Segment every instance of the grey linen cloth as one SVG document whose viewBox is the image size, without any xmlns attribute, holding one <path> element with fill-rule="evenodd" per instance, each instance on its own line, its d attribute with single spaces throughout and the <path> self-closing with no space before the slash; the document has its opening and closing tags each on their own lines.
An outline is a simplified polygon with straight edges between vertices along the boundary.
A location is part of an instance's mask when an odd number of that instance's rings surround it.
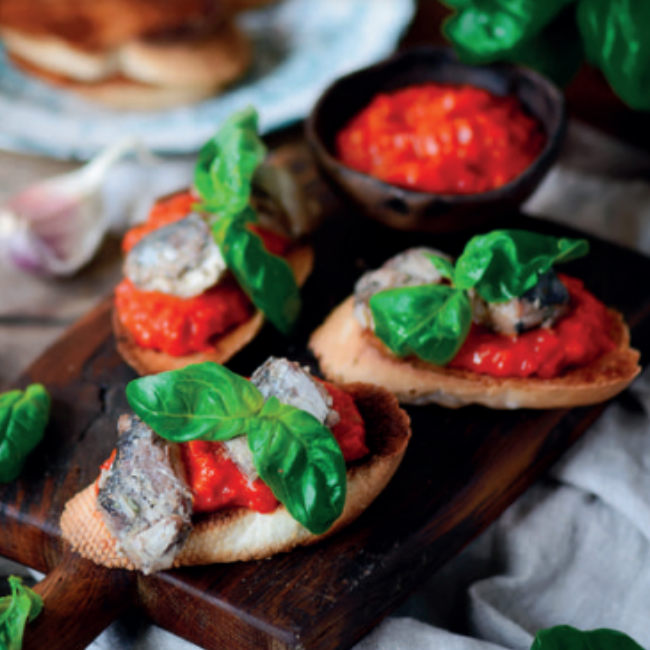
<svg viewBox="0 0 650 650">
<path fill-rule="evenodd" d="M 647 372 L 630 390 L 611 405 L 600 420 L 548 475 L 514 504 L 481 537 L 425 584 L 396 612 L 361 641 L 354 650 L 493 650 L 498 648 L 529 649 L 536 630 L 560 624 L 570 624 L 583 629 L 610 627 L 625 632 L 650 649 L 650 376 Z M 526 207 L 531 213 L 548 215 L 604 237 L 650 252 L 650 185 L 642 181 L 617 180 L 616 175 L 644 177 L 650 169 L 649 159 L 587 128 L 573 125 L 568 145 L 561 161 Z M 134 616 L 124 618 L 110 628 L 90 647 L 94 650 L 185 650 L 195 647 Z M 0 574 L 25 573 L 24 569 L 0 560 Z"/>
<path fill-rule="evenodd" d="M 644 647 L 650 648 L 650 376 L 645 373 L 628 393 L 612 405 L 588 433 L 549 474 L 507 510 L 489 530 L 412 598 L 400 612 L 422 619 L 390 617 L 359 644 L 355 650 L 477 650 L 498 647 L 528 650 L 537 630 L 565 623 L 583 629 L 607 627 L 624 631 Z M 426 624 L 427 619 L 463 633 L 457 634 Z M 439 612 L 445 601 L 454 603 L 451 611 Z"/>
</svg>

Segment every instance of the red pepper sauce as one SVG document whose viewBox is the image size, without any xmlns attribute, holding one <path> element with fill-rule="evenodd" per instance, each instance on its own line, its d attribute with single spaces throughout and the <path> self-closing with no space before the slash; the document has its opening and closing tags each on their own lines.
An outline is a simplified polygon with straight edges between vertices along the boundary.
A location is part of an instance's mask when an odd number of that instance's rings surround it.
<svg viewBox="0 0 650 650">
<path fill-rule="evenodd" d="M 389 183 L 414 190 L 442 194 L 470 194 L 484 192 L 503 186 L 521 174 L 534 160 L 543 148 L 546 138 L 540 124 L 526 113 L 516 98 L 495 96 L 481 88 L 428 83 L 378 95 L 338 134 L 336 143 L 339 157 L 345 165 Z"/>
<path fill-rule="evenodd" d="M 225 456 L 221 443 L 196 441 L 182 444 L 182 456 L 194 498 L 194 512 L 213 512 L 219 509 L 229 507 L 244 507 L 262 513 L 272 512 L 279 504 L 269 487 L 260 478 L 251 483 L 239 469 L 235 463 Z M 365 424 L 352 398 L 346 393 L 330 384 L 324 383 L 334 402 L 333 406 L 339 413 L 342 420 L 331 430 L 340 446 L 346 463 L 356 460 L 369 453 L 365 441 Z"/>
<path fill-rule="evenodd" d="M 132 335 L 139 347 L 155 349 L 177 357 L 212 349 L 212 339 L 250 318 L 254 310 L 249 299 L 233 278 L 227 278 L 198 296 L 186 299 L 157 292 L 141 291 L 125 278 L 115 290 L 115 304 L 122 324 Z M 198 200 L 188 192 L 182 192 L 157 203 L 153 208 L 146 223 L 129 230 L 122 243 L 123 250 L 127 252 L 148 234 L 185 217 Z M 255 225 L 249 227 L 261 237 L 267 250 L 276 255 L 284 255 L 291 244 L 289 239 Z"/>
<path fill-rule="evenodd" d="M 606 353 L 615 349 L 616 345 L 610 337 L 611 321 L 606 307 L 585 289 L 581 280 L 560 275 L 571 296 L 571 311 L 552 328 L 538 328 L 516 336 L 510 336 L 497 334 L 479 325 L 473 324 L 469 335 L 458 354 L 449 365 L 450 368 L 462 369 L 497 377 L 535 377 L 550 379 L 558 377 L 565 368 L 584 366 Z"/>
<path fill-rule="evenodd" d="M 108 471 L 112 465 L 115 459 L 117 452 L 117 448 L 114 448 L 109 458 L 100 465 L 100 474 L 95 483 L 95 495 L 98 495 L 99 491 L 99 484 L 101 476 L 104 471 Z"/>
<path fill-rule="evenodd" d="M 181 356 L 212 349 L 212 339 L 250 318 L 254 310 L 249 299 L 233 278 L 227 278 L 200 295 L 190 298 L 182 298 L 158 292 L 148 292 L 137 289 L 128 279 L 124 279 L 115 289 L 115 303 L 121 322 L 140 347 L 158 350 L 173 356 Z"/>
<path fill-rule="evenodd" d="M 192 210 L 192 206 L 198 203 L 200 200 L 193 196 L 190 191 L 184 191 L 172 195 L 155 203 L 150 212 L 146 222 L 129 230 L 126 234 L 122 242 L 122 248 L 125 253 L 129 252 L 139 241 L 151 232 L 175 222 L 187 216 Z"/>
</svg>

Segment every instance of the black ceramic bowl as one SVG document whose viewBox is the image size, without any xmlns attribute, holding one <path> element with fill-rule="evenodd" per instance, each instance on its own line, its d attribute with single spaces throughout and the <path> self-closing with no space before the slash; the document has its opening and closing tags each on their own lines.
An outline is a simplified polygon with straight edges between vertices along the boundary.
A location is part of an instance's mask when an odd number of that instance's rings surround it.
<svg viewBox="0 0 650 650">
<path fill-rule="evenodd" d="M 306 137 L 320 167 L 331 184 L 359 206 L 365 214 L 394 228 L 433 231 L 439 232 L 467 229 L 489 222 L 491 217 L 520 206 L 535 190 L 557 157 L 566 132 L 566 109 L 562 92 L 548 80 L 531 70 L 513 65 L 470 66 L 459 62 L 451 49 L 427 47 L 409 50 L 370 67 L 341 78 L 328 88 L 315 106 L 306 124 Z M 335 135 L 378 94 L 425 82 L 464 84 L 482 88 L 496 95 L 515 95 L 526 111 L 540 122 L 546 133 L 546 143 L 538 157 L 523 173 L 507 184 L 492 191 L 467 195 L 435 194 L 404 189 L 387 183 L 343 165 L 335 155 Z"/>
</svg>

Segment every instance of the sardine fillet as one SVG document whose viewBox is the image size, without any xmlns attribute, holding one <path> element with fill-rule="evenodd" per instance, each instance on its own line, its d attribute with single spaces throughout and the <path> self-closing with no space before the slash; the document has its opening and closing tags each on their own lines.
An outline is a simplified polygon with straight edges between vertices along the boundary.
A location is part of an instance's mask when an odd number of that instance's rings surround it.
<svg viewBox="0 0 650 650">
<path fill-rule="evenodd" d="M 176 560 L 176 567 L 267 558 L 277 553 L 289 551 L 297 546 L 311 544 L 331 535 L 350 523 L 362 513 L 385 487 L 401 462 L 411 434 L 409 417 L 399 406 L 395 397 L 382 388 L 366 384 L 351 384 L 340 387 L 352 396 L 366 424 L 367 440 L 371 455 L 348 465 L 348 488 L 344 512 L 327 533 L 318 536 L 310 533 L 291 517 L 283 506 L 272 513 L 263 515 L 243 508 L 234 508 L 195 518 L 193 531 Z M 116 544 L 96 509 L 95 486 L 91 485 L 71 499 L 66 505 L 61 520 L 62 537 L 82 556 L 106 567 L 134 569 L 134 565 L 118 552 Z"/>
</svg>

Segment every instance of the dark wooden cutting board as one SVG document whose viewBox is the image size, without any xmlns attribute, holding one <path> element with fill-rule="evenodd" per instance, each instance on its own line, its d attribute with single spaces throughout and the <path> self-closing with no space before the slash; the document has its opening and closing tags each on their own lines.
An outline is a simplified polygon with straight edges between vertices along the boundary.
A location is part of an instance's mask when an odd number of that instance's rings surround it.
<svg viewBox="0 0 650 650">
<path fill-rule="evenodd" d="M 413 438 L 400 469 L 383 494 L 355 524 L 326 542 L 267 560 L 170 571 L 151 576 L 99 568 L 70 553 L 60 541 L 58 521 L 66 501 L 96 478 L 99 464 L 110 454 L 116 440 L 116 419 L 127 407 L 123 387 L 135 375 L 117 357 L 110 327 L 110 303 L 108 299 L 78 323 L 28 370 L 17 384 L 44 383 L 53 396 L 52 417 L 43 443 L 30 458 L 20 480 L 0 487 L 0 553 L 50 575 L 37 588 L 47 599 L 44 614 L 28 628 L 25 649 L 47 646 L 50 650 L 83 648 L 126 608 L 136 607 L 161 626 L 208 649 L 300 648 L 326 650 L 349 648 L 486 527 L 531 484 L 539 478 L 601 413 L 604 405 L 568 410 L 503 412 L 474 407 L 453 411 L 434 406 L 408 408 L 413 424 Z M 336 304 L 349 294 L 358 275 L 410 245 L 429 245 L 456 254 L 468 236 L 397 233 L 359 218 L 340 204 L 318 183 L 302 148 L 287 153 L 312 193 L 321 199 L 330 218 L 314 237 L 317 263 L 304 291 L 304 312 L 294 337 L 289 342 L 267 326 L 259 337 L 228 365 L 237 372 L 249 373 L 271 354 L 314 364 L 305 346 L 310 333 Z M 584 279 L 590 290 L 623 313 L 632 327 L 632 342 L 648 359 L 650 347 L 650 260 L 638 254 L 591 238 L 593 252 L 585 259 L 566 265 L 565 271 Z M 503 216 L 495 226 L 524 228 L 560 235 L 577 235 L 555 224 L 512 214 Z"/>
</svg>

